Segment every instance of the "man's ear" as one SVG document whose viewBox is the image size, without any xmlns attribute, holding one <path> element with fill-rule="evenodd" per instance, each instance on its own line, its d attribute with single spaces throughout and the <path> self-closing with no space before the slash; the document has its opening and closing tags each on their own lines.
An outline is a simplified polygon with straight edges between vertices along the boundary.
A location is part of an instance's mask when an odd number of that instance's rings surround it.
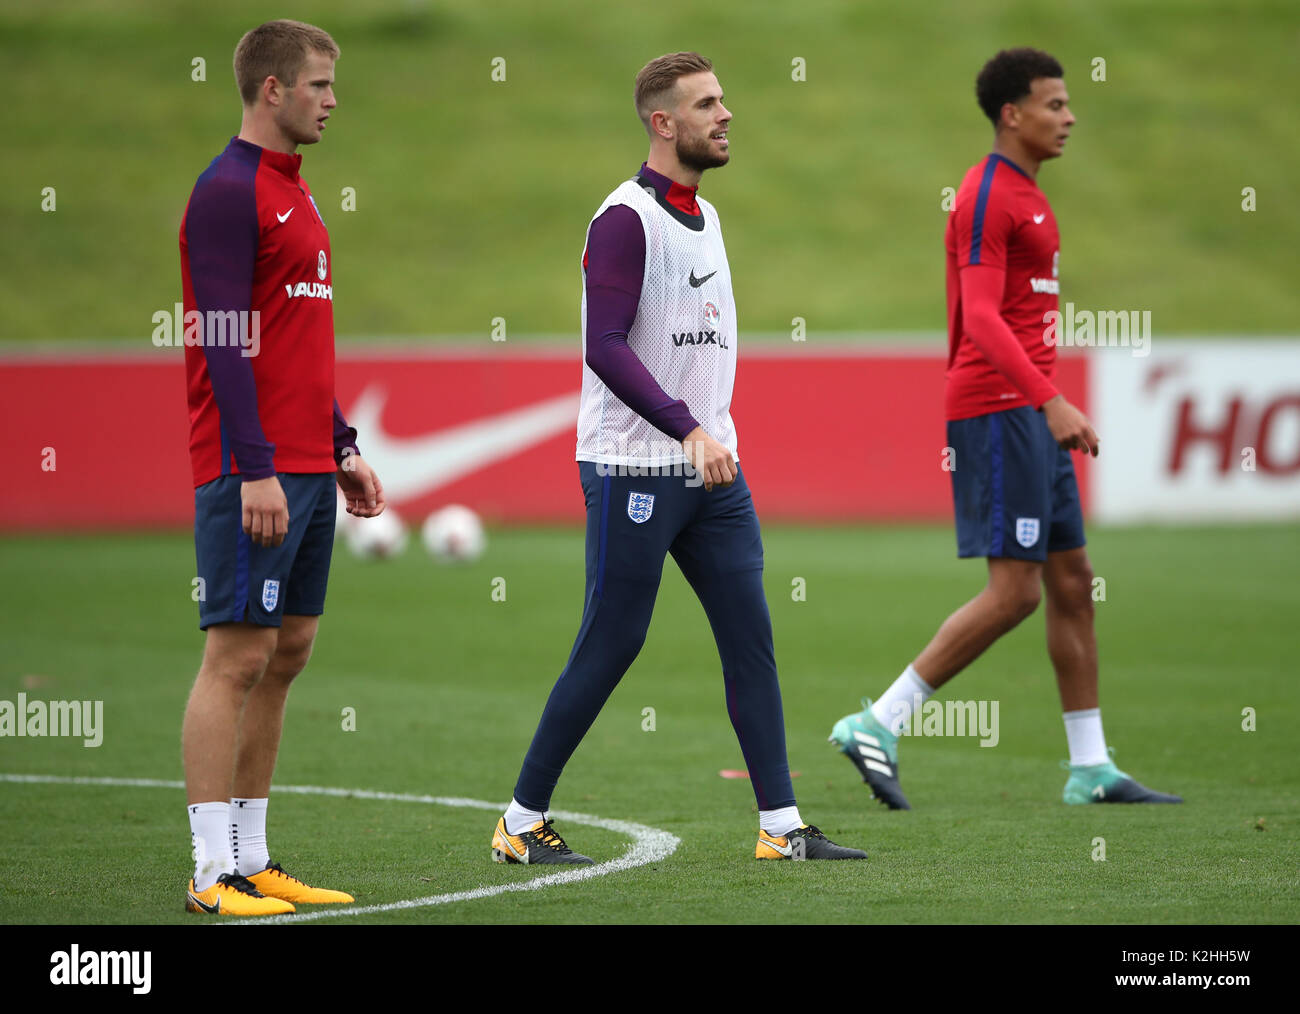
<svg viewBox="0 0 1300 1014">
<path fill-rule="evenodd" d="M 281 104 L 284 88 L 283 83 L 278 78 L 273 75 L 269 75 L 262 83 L 261 93 L 268 105 L 275 106 Z"/>
</svg>

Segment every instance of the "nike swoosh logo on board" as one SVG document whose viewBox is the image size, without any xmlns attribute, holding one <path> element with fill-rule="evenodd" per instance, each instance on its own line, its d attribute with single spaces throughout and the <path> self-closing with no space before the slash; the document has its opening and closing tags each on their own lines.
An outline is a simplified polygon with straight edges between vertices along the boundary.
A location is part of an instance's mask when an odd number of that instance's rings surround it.
<svg viewBox="0 0 1300 1014">
<path fill-rule="evenodd" d="M 385 495 L 394 502 L 419 497 L 540 443 L 576 426 L 580 398 L 577 391 L 418 437 L 394 437 L 385 432 L 381 419 L 388 396 L 380 384 L 367 387 L 346 412 L 350 425 L 357 428 L 365 459 L 382 478 Z"/>
</svg>

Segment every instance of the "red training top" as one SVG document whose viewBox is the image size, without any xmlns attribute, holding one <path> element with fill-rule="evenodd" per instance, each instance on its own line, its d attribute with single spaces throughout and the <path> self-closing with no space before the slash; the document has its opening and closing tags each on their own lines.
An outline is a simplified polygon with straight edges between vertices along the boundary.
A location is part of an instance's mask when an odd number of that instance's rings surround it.
<svg viewBox="0 0 1300 1014">
<path fill-rule="evenodd" d="M 329 236 L 306 183 L 299 176 L 301 155 L 273 152 L 235 137 L 196 181 L 180 229 L 191 460 L 195 487 L 222 475 L 238 473 L 251 480 L 278 473 L 333 473 L 344 448 L 355 448 L 355 433 L 344 421 L 334 394 L 335 364 Z"/>
<path fill-rule="evenodd" d="M 1045 340 L 1050 320 L 1046 315 L 1058 309 L 1059 232 L 1051 208 L 1036 182 L 1010 160 L 992 153 L 968 171 L 958 191 L 945 233 L 949 350 L 945 399 L 946 419 L 957 420 L 1027 405 L 1037 409 L 1059 393 L 1051 382 L 1055 374 L 1056 344 Z"/>
</svg>

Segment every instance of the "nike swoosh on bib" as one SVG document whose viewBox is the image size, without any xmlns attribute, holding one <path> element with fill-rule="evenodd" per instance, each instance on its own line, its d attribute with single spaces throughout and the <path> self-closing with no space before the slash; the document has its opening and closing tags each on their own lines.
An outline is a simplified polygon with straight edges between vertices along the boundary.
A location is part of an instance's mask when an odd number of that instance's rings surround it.
<svg viewBox="0 0 1300 1014">
<path fill-rule="evenodd" d="M 507 412 L 418 437 L 392 437 L 384 431 L 381 420 L 388 394 L 377 384 L 366 388 L 346 413 L 350 425 L 358 430 L 363 456 L 381 478 L 386 497 L 394 501 L 416 498 L 551 438 L 575 425 L 580 401 L 577 391 Z"/>
<path fill-rule="evenodd" d="M 697 288 L 714 276 L 717 272 L 716 270 L 701 278 L 696 278 L 692 268 L 689 277 L 689 283 L 692 287 Z"/>
</svg>

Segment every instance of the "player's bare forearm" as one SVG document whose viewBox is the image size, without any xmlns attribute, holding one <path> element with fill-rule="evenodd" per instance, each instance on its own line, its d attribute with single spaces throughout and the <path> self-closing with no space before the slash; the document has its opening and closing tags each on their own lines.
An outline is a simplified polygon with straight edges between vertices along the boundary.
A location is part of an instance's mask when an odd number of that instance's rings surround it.
<svg viewBox="0 0 1300 1014">
<path fill-rule="evenodd" d="M 702 428 L 698 426 L 683 438 L 682 443 L 686 456 L 692 465 L 701 476 L 706 490 L 711 490 L 714 485 L 729 485 L 736 479 L 737 469 L 732 454 L 726 447 L 713 438 Z"/>
<path fill-rule="evenodd" d="M 337 483 L 344 495 L 346 512 L 357 517 L 368 518 L 375 517 L 382 513 L 386 505 L 382 484 L 371 466 L 359 455 L 347 455 L 337 471 Z"/>
<path fill-rule="evenodd" d="M 273 475 L 264 479 L 244 480 L 241 485 L 242 522 L 244 532 L 249 535 L 254 543 L 263 546 L 280 546 L 284 541 L 290 520 L 286 497 L 277 476 Z"/>
<path fill-rule="evenodd" d="M 1068 450 L 1078 450 L 1096 457 L 1099 453 L 1099 438 L 1085 415 L 1065 399 L 1063 395 L 1058 395 L 1043 404 L 1042 409 L 1050 432 L 1059 445 Z"/>
</svg>

